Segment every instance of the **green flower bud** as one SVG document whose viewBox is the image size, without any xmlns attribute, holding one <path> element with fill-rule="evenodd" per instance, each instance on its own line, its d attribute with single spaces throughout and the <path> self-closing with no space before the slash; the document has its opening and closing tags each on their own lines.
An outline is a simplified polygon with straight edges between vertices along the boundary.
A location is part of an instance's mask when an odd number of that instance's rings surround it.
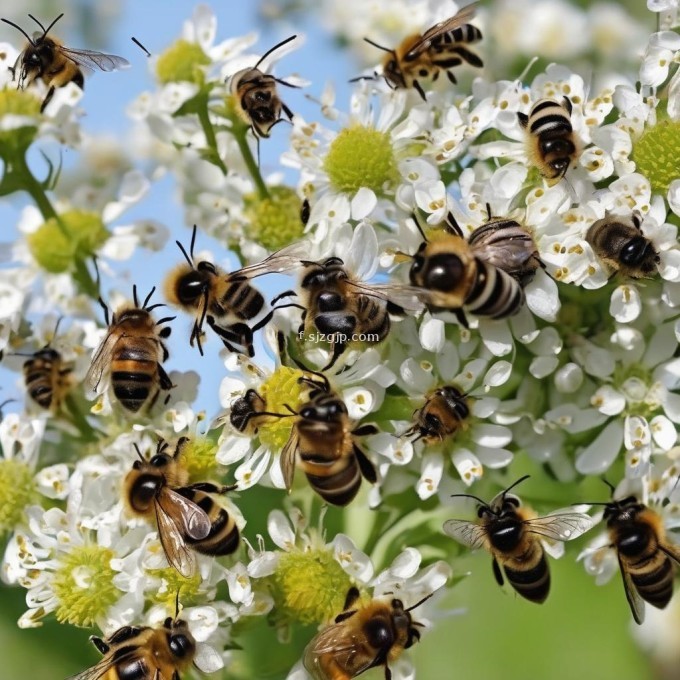
<svg viewBox="0 0 680 680">
<path fill-rule="evenodd" d="M 161 84 L 167 84 L 173 82 L 186 81 L 201 85 L 204 81 L 203 67 L 208 66 L 211 62 L 210 58 L 206 55 L 198 44 L 181 39 L 174 43 L 159 56 L 156 65 L 156 75 Z"/>
</svg>

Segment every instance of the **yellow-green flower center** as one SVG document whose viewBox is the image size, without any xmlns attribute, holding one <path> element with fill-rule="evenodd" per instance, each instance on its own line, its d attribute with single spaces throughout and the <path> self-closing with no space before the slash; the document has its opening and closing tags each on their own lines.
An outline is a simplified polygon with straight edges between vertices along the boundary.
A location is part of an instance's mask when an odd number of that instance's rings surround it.
<svg viewBox="0 0 680 680">
<path fill-rule="evenodd" d="M 181 39 L 174 43 L 159 56 L 156 65 L 156 74 L 161 84 L 167 84 L 172 82 L 187 81 L 202 85 L 204 78 L 203 68 L 211 63 L 210 59 L 198 44 Z"/>
<path fill-rule="evenodd" d="M 383 194 L 386 189 L 398 179 L 397 165 L 389 134 L 365 126 L 357 125 L 342 130 L 332 142 L 324 162 L 324 168 L 334 189 L 338 191 L 353 194 L 363 187 L 371 189 L 378 194 Z"/>
<path fill-rule="evenodd" d="M 50 218 L 45 222 L 34 232 L 28 235 L 27 240 L 32 255 L 42 268 L 51 273 L 61 273 L 69 270 L 77 259 L 82 259 L 95 253 L 97 249 L 105 243 L 109 236 L 99 214 L 92 212 L 74 210 L 66 212 L 59 216 L 59 223 L 56 218 Z"/>
<path fill-rule="evenodd" d="M 261 245 L 270 250 L 277 250 L 293 242 L 302 236 L 304 228 L 300 218 L 301 201 L 294 190 L 285 186 L 277 186 L 269 189 L 270 198 L 262 199 L 256 194 L 250 194 L 245 197 L 245 215 L 250 222 L 248 236 Z"/>
<path fill-rule="evenodd" d="M 267 411 L 275 413 L 290 413 L 285 405 L 297 412 L 302 400 L 302 395 L 307 392 L 309 388 L 298 381 L 304 374 L 300 370 L 283 366 L 278 368 L 262 386 L 259 392 L 265 402 Z M 272 418 L 259 425 L 258 434 L 261 443 L 273 451 L 280 451 L 288 440 L 293 424 L 293 418 Z"/>
<path fill-rule="evenodd" d="M 75 546 L 61 561 L 52 581 L 52 589 L 59 603 L 56 610 L 56 617 L 59 622 L 80 626 L 92 626 L 99 619 L 105 615 L 107 611 L 118 599 L 120 592 L 113 584 L 113 579 L 116 573 L 109 564 L 114 556 L 113 550 L 96 545 Z"/>
<path fill-rule="evenodd" d="M 181 455 L 183 464 L 188 472 L 192 482 L 204 481 L 212 476 L 216 469 L 216 464 L 215 453 L 217 448 L 215 444 L 206 438 L 195 438 L 187 442 L 182 449 Z"/>
<path fill-rule="evenodd" d="M 0 460 L 0 535 L 15 528 L 21 521 L 24 515 L 24 510 L 34 499 L 36 492 L 31 469 L 25 463 L 12 459 L 7 460 Z"/>
<path fill-rule="evenodd" d="M 671 182 L 678 178 L 678 168 L 680 168 L 680 121 L 663 120 L 649 129 L 635 142 L 632 155 L 637 166 L 637 170 L 648 178 L 654 192 L 666 193 Z"/>
<path fill-rule="evenodd" d="M 169 567 L 168 568 L 148 570 L 148 574 L 161 580 L 161 585 L 157 591 L 150 595 L 152 602 L 164 605 L 170 615 L 174 616 L 178 592 L 179 594 L 179 600 L 183 606 L 187 606 L 198 601 L 198 596 L 201 584 L 201 577 L 199 573 L 190 578 L 183 577 L 176 569 Z"/>
<path fill-rule="evenodd" d="M 328 621 L 341 612 L 347 592 L 351 584 L 350 578 L 335 559 L 332 551 L 325 549 L 314 549 L 306 551 L 296 550 L 282 554 L 274 575 L 275 591 L 274 596 L 284 617 L 305 624 L 320 624 Z"/>
</svg>

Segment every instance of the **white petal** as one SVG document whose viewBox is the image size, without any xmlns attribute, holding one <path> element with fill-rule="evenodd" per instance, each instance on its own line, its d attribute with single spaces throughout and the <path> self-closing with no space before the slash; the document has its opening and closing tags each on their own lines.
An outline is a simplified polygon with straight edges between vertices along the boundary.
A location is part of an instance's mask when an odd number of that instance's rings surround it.
<svg viewBox="0 0 680 680">
<path fill-rule="evenodd" d="M 430 317 L 426 319 L 421 325 L 419 329 L 419 337 L 422 347 L 427 351 L 435 353 L 439 353 L 444 346 L 445 340 L 445 326 L 443 320 Z"/>
<path fill-rule="evenodd" d="M 490 447 L 502 447 L 508 444 L 512 439 L 511 431 L 507 428 L 500 425 L 479 423 L 471 430 L 470 438 L 481 446 Z"/>
<path fill-rule="evenodd" d="M 490 387 L 497 387 L 504 384 L 510 377 L 512 370 L 512 365 L 510 362 L 502 360 L 495 363 L 492 366 L 487 372 L 484 378 L 484 384 Z"/>
<path fill-rule="evenodd" d="M 480 319 L 479 324 L 479 330 L 485 347 L 494 355 L 500 357 L 508 354 L 512 351 L 513 345 L 512 334 L 506 320 L 494 320 Z"/>
<path fill-rule="evenodd" d="M 667 418 L 659 415 L 654 417 L 650 422 L 650 426 L 654 440 L 659 447 L 665 451 L 669 451 L 675 444 L 677 440 L 677 431 L 671 421 Z"/>
<path fill-rule="evenodd" d="M 484 466 L 494 469 L 505 467 L 511 463 L 513 459 L 513 454 L 509 450 L 502 448 L 489 448 L 482 446 L 478 446 L 476 452 L 479 459 Z"/>
<path fill-rule="evenodd" d="M 483 472 L 483 468 L 478 458 L 469 450 L 464 448 L 460 448 L 455 451 L 452 456 L 452 461 L 458 472 L 463 482 L 468 486 L 482 477 Z"/>
<path fill-rule="evenodd" d="M 591 405 L 598 409 L 602 413 L 609 416 L 617 415 L 623 411 L 626 405 L 626 399 L 621 393 L 608 385 L 604 385 L 597 390 L 591 398 Z"/>
<path fill-rule="evenodd" d="M 531 375 L 538 379 L 541 379 L 551 374 L 558 366 L 560 362 L 557 356 L 540 356 L 533 359 L 529 367 L 529 371 Z"/>
<path fill-rule="evenodd" d="M 416 490 L 421 500 L 427 499 L 436 493 L 443 473 L 444 462 L 441 453 L 434 453 L 430 452 L 425 454 L 423 457 L 421 469 L 421 475 L 416 485 Z"/>
<path fill-rule="evenodd" d="M 624 423 L 624 444 L 626 449 L 636 449 L 651 444 L 651 432 L 646 419 L 638 416 L 626 416 Z"/>
<path fill-rule="evenodd" d="M 351 201 L 351 215 L 354 220 L 361 220 L 369 216 L 373 211 L 377 204 L 377 198 L 375 194 L 372 190 L 362 186 L 357 192 Z"/>
<path fill-rule="evenodd" d="M 576 470 L 582 474 L 590 474 L 594 475 L 601 474 L 609 468 L 621 450 L 623 442 L 623 429 L 620 422 L 615 421 L 608 424 L 596 438 L 578 454 L 575 464 Z"/>
<path fill-rule="evenodd" d="M 193 635 L 198 642 L 205 642 L 215 631 L 219 624 L 219 620 L 217 612 L 213 607 L 208 606 L 192 607 L 192 608 L 183 612 L 182 616 L 186 620 Z"/>
<path fill-rule="evenodd" d="M 227 436 L 219 445 L 216 454 L 216 461 L 222 465 L 230 465 L 241 460 L 249 453 L 251 446 L 251 439 L 247 437 L 237 436 Z"/>
<path fill-rule="evenodd" d="M 251 456 L 242 464 L 237 468 L 234 475 L 240 490 L 249 488 L 256 484 L 263 475 L 268 467 L 271 455 L 269 451 L 262 448 Z"/>
<path fill-rule="evenodd" d="M 420 552 L 414 548 L 407 548 L 396 557 L 388 569 L 391 576 L 401 579 L 406 579 L 410 578 L 416 574 L 420 565 L 422 558 Z"/>
<path fill-rule="evenodd" d="M 363 583 L 368 583 L 373 576 L 374 568 L 370 558 L 356 547 L 351 539 L 343 534 L 337 534 L 332 543 L 334 550 L 335 558 L 341 566 L 349 575 Z"/>
<path fill-rule="evenodd" d="M 48 498 L 63 500 L 68 496 L 70 488 L 69 485 L 69 472 L 68 467 L 64 464 L 58 464 L 43 469 L 38 472 L 35 478 L 40 492 Z"/>
<path fill-rule="evenodd" d="M 558 391 L 564 394 L 570 394 L 579 389 L 583 382 L 584 376 L 581 367 L 574 363 L 570 362 L 560 368 L 555 375 L 555 385 Z"/>
<path fill-rule="evenodd" d="M 534 278 L 525 289 L 526 303 L 530 310 L 538 317 L 547 321 L 555 321 L 560 308 L 560 302 L 557 285 L 554 280 L 541 269 L 539 269 Z"/>
<path fill-rule="evenodd" d="M 629 285 L 620 285 L 612 293 L 609 312 L 619 323 L 629 323 L 635 320 L 639 316 L 641 309 L 641 301 L 636 287 Z"/>
<path fill-rule="evenodd" d="M 267 530 L 275 544 L 283 550 L 289 551 L 295 547 L 295 534 L 288 518 L 281 510 L 274 510 L 269 513 L 267 524 Z"/>
</svg>

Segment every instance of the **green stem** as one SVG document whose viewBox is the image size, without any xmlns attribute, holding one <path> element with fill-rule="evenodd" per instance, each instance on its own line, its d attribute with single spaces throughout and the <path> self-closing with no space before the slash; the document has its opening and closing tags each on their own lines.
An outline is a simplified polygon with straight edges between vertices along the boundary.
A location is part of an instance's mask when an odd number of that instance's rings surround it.
<svg viewBox="0 0 680 680">
<path fill-rule="evenodd" d="M 238 145 L 247 168 L 256 186 L 258 194 L 261 200 L 266 200 L 270 198 L 270 194 L 266 185 L 262 178 L 259 167 L 254 157 L 247 141 L 246 134 L 250 128 L 244 128 L 244 132 L 238 131 L 234 131 L 234 136 Z"/>
<path fill-rule="evenodd" d="M 208 100 L 206 96 L 205 99 L 204 106 L 200 106 L 198 110 L 198 116 L 209 147 L 214 151 L 214 160 L 218 166 L 222 170 L 223 174 L 227 174 L 228 169 L 219 155 L 216 136 L 212 123 L 210 120 L 208 108 Z"/>
<path fill-rule="evenodd" d="M 85 264 L 84 260 L 77 258 L 75 262 L 74 279 L 77 283 L 80 289 L 87 295 L 96 301 L 100 297 L 100 293 L 98 284 L 92 277 L 90 272 Z"/>
<path fill-rule="evenodd" d="M 33 175 L 28 165 L 24 156 L 18 156 L 14 161 L 11 172 L 17 175 L 21 178 L 21 184 L 23 189 L 28 192 L 36 204 L 45 220 L 53 218 L 57 221 L 60 229 L 64 231 L 63 226 L 60 222 L 56 212 L 48 198 L 46 193 L 42 185 Z"/>
<path fill-rule="evenodd" d="M 67 395 L 64 400 L 64 405 L 73 424 L 81 434 L 84 442 L 95 442 L 103 433 L 97 429 L 93 428 L 80 411 L 72 395 Z"/>
</svg>

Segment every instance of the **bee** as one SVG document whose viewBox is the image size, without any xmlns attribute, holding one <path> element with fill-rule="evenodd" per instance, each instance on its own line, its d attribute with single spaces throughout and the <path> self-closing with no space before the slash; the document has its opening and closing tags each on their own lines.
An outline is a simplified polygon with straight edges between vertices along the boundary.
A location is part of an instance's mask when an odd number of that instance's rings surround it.
<svg viewBox="0 0 680 680">
<path fill-rule="evenodd" d="M 302 319 L 298 335 L 313 334 L 315 330 L 330 338 L 332 354 L 330 361 L 322 370 L 332 367 L 356 336 L 364 336 L 366 342 L 380 342 L 388 336 L 391 326 L 390 315 L 402 316 L 408 310 L 420 310 L 423 306 L 419 299 L 420 291 L 410 286 L 365 284 L 354 279 L 347 270 L 342 259 L 338 257 L 330 257 L 321 262 L 301 260 L 304 269 L 300 285 L 302 304 L 297 306 L 303 310 Z M 277 298 L 285 297 L 285 293 Z"/>
<path fill-rule="evenodd" d="M 103 657 L 96 665 L 70 678 L 70 680 L 180 680 L 180 674 L 190 669 L 192 665 L 204 672 L 208 673 L 218 669 L 221 663 L 213 649 L 196 641 L 184 620 L 168 617 L 162 625 L 155 628 L 143 626 L 123 626 L 105 639 L 91 635 L 90 640 Z"/>
<path fill-rule="evenodd" d="M 540 258 L 537 247 L 531 234 L 518 222 L 511 219 L 491 216 L 490 207 L 487 203 L 488 221 L 474 230 L 468 239 L 468 243 L 477 257 L 509 274 L 519 282 L 522 287 L 526 286 L 533 278 L 537 269 L 544 266 Z"/>
<path fill-rule="evenodd" d="M 237 398 L 231 405 L 229 416 L 230 424 L 238 431 L 252 436 L 256 435 L 259 427 L 260 419 L 265 419 L 271 417 L 281 417 L 285 414 L 267 412 L 265 401 L 256 390 L 251 388 L 247 390 L 244 396 Z"/>
<path fill-rule="evenodd" d="M 409 648 L 421 638 L 419 629 L 423 624 L 413 621 L 410 612 L 422 604 L 430 595 L 406 609 L 400 599 L 387 600 L 375 599 L 363 606 L 358 603 L 360 593 L 356 587 L 351 587 L 347 594 L 343 612 L 336 616 L 334 622 L 319 632 L 306 647 L 303 658 L 304 667 L 315 680 L 351 680 L 371 668 L 385 666 L 385 680 L 392 678 L 388 664 L 395 661 L 405 649 Z"/>
<path fill-rule="evenodd" d="M 311 372 L 318 378 L 300 377 L 299 382 L 307 384 L 311 389 L 307 401 L 298 412 L 290 411 L 297 417 L 289 438 L 281 453 L 281 467 L 285 484 L 288 491 L 292 488 L 297 458 L 312 488 L 328 503 L 338 506 L 344 506 L 350 503 L 359 491 L 362 476 L 373 485 L 378 480 L 374 466 L 356 442 L 355 438 L 378 433 L 377 427 L 369 424 L 352 429 L 346 405 L 338 395 L 333 392 L 327 379 L 323 374 Z"/>
<path fill-rule="evenodd" d="M 171 327 L 158 328 L 176 317 L 166 317 L 155 322 L 150 312 L 161 304 L 147 305 L 156 288 L 152 288 L 141 308 L 138 302 L 136 286 L 132 286 L 134 305 L 127 304 L 117 310 L 109 320 L 109 309 L 100 297 L 99 301 L 104 310 L 108 332 L 95 354 L 85 380 L 92 390 L 96 391 L 104 375 L 109 373 L 114 394 L 124 408 L 136 414 L 143 406 L 152 407 L 161 389 L 170 390 L 174 385 L 160 363 L 168 359 L 168 352 L 163 342 L 171 333 Z"/>
<path fill-rule="evenodd" d="M 413 257 L 409 274 L 412 285 L 424 290 L 424 298 L 432 308 L 454 311 L 463 325 L 467 327 L 467 321 L 462 310 L 465 306 L 471 313 L 496 319 L 508 317 L 518 312 L 524 301 L 524 293 L 519 281 L 503 269 L 486 260 L 494 258 L 496 254 L 488 252 L 488 244 L 480 244 L 478 240 L 474 249 L 465 237 L 450 213 L 445 226 L 445 232 L 423 242 Z M 487 251 L 484 257 L 479 252 L 483 250 Z"/>
<path fill-rule="evenodd" d="M 199 352 L 203 354 L 202 342 L 204 322 L 220 337 L 226 348 L 233 352 L 238 352 L 241 346 L 250 357 L 254 356 L 253 333 L 263 327 L 271 318 L 271 314 L 252 328 L 244 322 L 253 319 L 263 310 L 265 303 L 263 295 L 249 282 L 252 278 L 269 273 L 283 272 L 300 264 L 297 255 L 304 246 L 297 244 L 277 251 L 261 262 L 228 274 L 212 263 L 205 261 L 194 262 L 194 249 L 197 229 L 194 224 L 189 254 L 180 242 L 176 242 L 186 261 L 175 268 L 166 278 L 164 285 L 165 295 L 169 303 L 193 314 L 195 318 L 190 338 L 191 347 L 196 342 Z"/>
<path fill-rule="evenodd" d="M 65 365 L 60 353 L 50 346 L 49 341 L 43 348 L 29 355 L 22 368 L 24 376 L 24 381 L 29 397 L 42 408 L 57 410 L 61 404 L 66 393 L 73 384 L 72 375 L 73 367 Z M 61 317 L 55 326 L 54 335 L 56 337 L 61 319 Z"/>
<path fill-rule="evenodd" d="M 593 223 L 589 228 L 586 234 L 586 240 L 593 249 L 596 255 L 611 269 L 633 278 L 642 278 L 652 276 L 660 262 L 660 258 L 651 241 L 642 234 L 641 227 L 641 215 L 636 211 L 628 218 L 610 215 Z"/>
<path fill-rule="evenodd" d="M 517 113 L 521 127 L 527 131 L 526 141 L 530 160 L 547 180 L 550 187 L 560 181 L 566 174 L 569 168 L 577 159 L 580 154 L 580 146 L 574 134 L 571 122 L 572 103 L 565 95 L 561 103 L 548 99 L 542 99 L 535 103 L 528 116 L 522 112 Z"/>
<path fill-rule="evenodd" d="M 82 68 L 97 69 L 109 72 L 130 66 L 129 62 L 121 57 L 89 50 L 67 48 L 58 39 L 48 36 L 49 31 L 64 16 L 63 12 L 46 28 L 32 14 L 27 15 L 40 27 L 42 34 L 36 32 L 32 39 L 21 27 L 5 18 L 1 20 L 19 30 L 27 39 L 29 43 L 20 54 L 15 64 L 11 69 L 13 80 L 19 68 L 18 88 L 23 89 L 29 86 L 37 79 L 42 79 L 49 89 L 42 103 L 40 111 L 43 112 L 53 96 L 56 88 L 64 86 L 71 82 L 75 83 L 79 88 L 84 89 L 84 77 Z"/>
<path fill-rule="evenodd" d="M 467 395 L 453 385 L 447 385 L 436 389 L 426 396 L 426 400 L 423 406 L 414 412 L 414 425 L 405 433 L 405 437 L 417 434 L 415 441 L 422 439 L 427 443 L 439 442 L 452 435 L 462 428 L 470 413 Z"/>
<path fill-rule="evenodd" d="M 462 9 L 454 16 L 433 26 L 422 35 L 417 33 L 406 37 L 396 49 L 389 49 L 367 38 L 363 39 L 373 46 L 388 53 L 382 63 L 382 76 L 392 89 L 405 89 L 414 88 L 425 101 L 426 97 L 421 81 L 435 82 L 443 70 L 452 84 L 457 82 L 451 69 L 465 62 L 479 68 L 483 67 L 483 63 L 479 56 L 469 49 L 468 45 L 482 40 L 481 31 L 476 27 L 467 23 L 474 15 L 477 3 L 472 3 Z M 367 77 L 363 76 L 352 80 L 375 79 L 378 75 Z"/>
<path fill-rule="evenodd" d="M 456 519 L 447 520 L 443 527 L 445 534 L 474 550 L 483 547 L 493 556 L 493 572 L 497 582 L 502 587 L 504 582 L 500 564 L 510 584 L 518 594 L 532 602 L 541 603 L 548 597 L 550 585 L 550 573 L 541 540 L 564 541 L 575 539 L 593 526 L 593 519 L 584 513 L 559 511 L 539 518 L 530 509 L 521 507 L 519 497 L 507 493 L 530 476 L 526 475 L 499 494 L 489 504 L 470 494 L 455 494 L 455 496 L 472 498 L 479 503 L 477 514 L 480 519 L 479 523 Z"/>
<path fill-rule="evenodd" d="M 146 519 L 157 524 L 159 537 L 167 560 L 180 574 L 188 578 L 196 573 L 197 561 L 193 551 L 208 555 L 219 556 L 231 554 L 238 548 L 240 537 L 238 528 L 232 516 L 212 499 L 209 494 L 222 494 L 232 490 L 235 486 L 220 486 L 207 482 L 188 484 L 189 474 L 181 460 L 183 450 L 189 441 L 186 436 L 178 440 L 173 456 L 168 453 L 168 444 L 163 440 L 159 441 L 155 454 L 148 460 L 144 458 L 139 450 L 135 447 L 140 460 L 136 460 L 124 481 L 124 499 L 130 514 Z"/>
<path fill-rule="evenodd" d="M 266 58 L 274 52 L 298 37 L 293 35 L 277 44 L 265 53 L 254 66 L 243 69 L 231 76 L 230 83 L 230 90 L 237 104 L 237 113 L 245 123 L 249 125 L 257 138 L 268 138 L 273 127 L 282 120 L 282 111 L 290 121 L 293 117 L 293 113 L 280 98 L 276 87 L 277 83 L 289 87 L 297 86 L 263 72 L 258 68 Z"/>
<path fill-rule="evenodd" d="M 680 561 L 680 547 L 669 541 L 660 515 L 632 495 L 622 500 L 605 503 L 604 517 L 611 541 L 610 547 L 616 551 L 626 597 L 636 623 L 642 624 L 645 612 L 644 601 L 662 610 L 670 602 L 673 592 L 673 579 Z"/>
</svg>

